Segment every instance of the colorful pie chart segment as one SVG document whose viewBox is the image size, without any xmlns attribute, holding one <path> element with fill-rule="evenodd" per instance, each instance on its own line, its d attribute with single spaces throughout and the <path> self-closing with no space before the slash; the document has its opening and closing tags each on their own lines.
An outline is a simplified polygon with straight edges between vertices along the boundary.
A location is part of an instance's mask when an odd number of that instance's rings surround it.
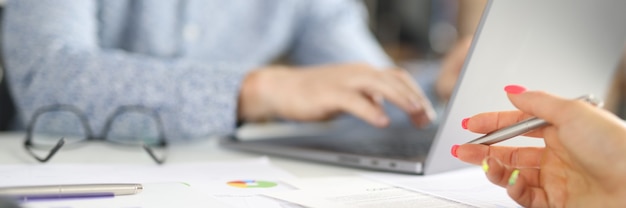
<svg viewBox="0 0 626 208">
<path fill-rule="evenodd" d="M 269 188 L 277 186 L 277 183 L 267 181 L 247 180 L 239 180 L 235 181 L 231 181 L 227 183 L 230 186 L 240 188 Z"/>
</svg>

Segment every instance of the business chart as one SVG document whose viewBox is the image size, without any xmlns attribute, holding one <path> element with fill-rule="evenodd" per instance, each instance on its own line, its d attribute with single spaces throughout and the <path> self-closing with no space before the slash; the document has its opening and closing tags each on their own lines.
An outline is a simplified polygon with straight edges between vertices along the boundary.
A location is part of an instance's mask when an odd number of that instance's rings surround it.
<svg viewBox="0 0 626 208">
<path fill-rule="evenodd" d="M 228 185 L 233 187 L 242 188 L 269 188 L 277 186 L 277 183 L 272 182 L 268 181 L 247 180 L 246 180 L 236 180 L 238 181 L 233 181 L 227 182 Z"/>
</svg>

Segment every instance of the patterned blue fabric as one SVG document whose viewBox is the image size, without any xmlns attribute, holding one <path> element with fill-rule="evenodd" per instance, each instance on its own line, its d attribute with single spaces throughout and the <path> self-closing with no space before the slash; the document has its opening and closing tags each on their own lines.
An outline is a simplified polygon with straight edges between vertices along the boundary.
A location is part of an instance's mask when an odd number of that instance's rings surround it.
<svg viewBox="0 0 626 208">
<path fill-rule="evenodd" d="M 141 105 L 156 110 L 163 119 L 166 135 L 171 139 L 190 139 L 232 133 L 236 126 L 237 98 L 241 82 L 247 72 L 270 63 L 285 53 L 294 64 L 308 65 L 360 61 L 379 66 L 390 66 L 391 62 L 375 41 L 367 29 L 365 11 L 360 1 L 348 0 L 99 0 L 9 0 L 6 5 L 4 24 L 3 51 L 12 92 L 22 120 L 27 122 L 37 108 L 53 104 L 71 104 L 84 111 L 94 132 L 99 134 L 108 116 L 121 105 Z"/>
</svg>

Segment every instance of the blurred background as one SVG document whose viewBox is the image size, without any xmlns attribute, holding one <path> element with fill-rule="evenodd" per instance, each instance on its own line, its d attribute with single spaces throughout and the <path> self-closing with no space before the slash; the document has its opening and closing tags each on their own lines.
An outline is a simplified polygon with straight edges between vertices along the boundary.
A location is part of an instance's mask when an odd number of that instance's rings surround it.
<svg viewBox="0 0 626 208">
<path fill-rule="evenodd" d="M 453 47 L 457 41 L 468 37 L 472 37 L 475 32 L 485 6 L 488 0 L 363 0 L 368 8 L 370 17 L 370 27 L 374 35 L 397 64 L 410 70 L 417 70 L 425 65 L 417 65 L 413 64 L 427 61 L 439 62 Z M 613 112 L 622 118 L 626 118 L 626 81 L 626 64 L 623 60 L 616 73 L 612 88 L 605 103 L 605 108 Z"/>
<path fill-rule="evenodd" d="M 369 13 L 369 23 L 370 29 L 392 59 L 400 66 L 407 68 L 419 68 L 423 65 L 415 66 L 410 63 L 429 61 L 438 63 L 454 46 L 457 41 L 467 37 L 472 37 L 479 21 L 487 0 L 363 0 Z M 607 102 L 607 108 L 624 118 L 626 114 L 626 107 L 624 100 L 626 85 L 621 80 L 625 77 L 623 63 L 620 71 L 619 69 L 614 84 L 611 100 Z M 7 130 L 14 115 L 14 108 L 4 82 L 3 70 L 0 68 L 0 130 Z M 0 0 L 0 18 L 2 15 L 4 0 Z M 436 76 L 436 70 L 429 75 Z M 429 68 L 437 68 L 437 65 Z"/>
<path fill-rule="evenodd" d="M 397 62 L 419 59 L 439 59 L 454 46 L 457 39 L 473 35 L 487 0 L 364 0 L 370 15 L 370 27 L 376 37 L 384 47 L 389 55 Z"/>
<path fill-rule="evenodd" d="M 459 38 L 472 35 L 478 22 L 486 0 L 363 0 L 369 13 L 369 21 L 370 29 L 392 59 L 400 66 L 411 69 L 424 68 L 419 66 L 407 67 L 408 64 L 425 60 L 440 60 L 454 45 Z M 7 89 L 5 78 L 2 74 L 4 70 L 0 70 L 0 131 L 9 129 L 13 123 L 14 107 Z M 422 76 L 426 80 L 432 80 L 439 65 L 428 67 L 430 71 L 428 76 Z M 0 0 L 0 17 L 2 17 L 5 0 Z"/>
</svg>

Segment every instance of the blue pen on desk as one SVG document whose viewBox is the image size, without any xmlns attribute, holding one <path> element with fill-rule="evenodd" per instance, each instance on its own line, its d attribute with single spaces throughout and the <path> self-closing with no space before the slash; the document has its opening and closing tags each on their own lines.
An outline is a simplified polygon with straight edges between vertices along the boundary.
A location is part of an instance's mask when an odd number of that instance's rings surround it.
<svg viewBox="0 0 626 208">
<path fill-rule="evenodd" d="M 143 186 L 140 184 L 79 184 L 75 185 L 56 185 L 34 186 L 6 187 L 0 187 L 0 196 L 3 196 L 16 199 L 22 201 L 40 200 L 63 199 L 96 198 L 94 197 L 112 197 L 118 195 L 127 195 L 139 193 L 143 190 Z"/>
<path fill-rule="evenodd" d="M 4 197 L 0 197 L 0 207 L 5 208 L 20 208 L 20 206 L 18 205 L 16 200 Z"/>
<path fill-rule="evenodd" d="M 533 117 L 520 122 L 510 126 L 487 134 L 483 136 L 466 143 L 471 144 L 479 144 L 490 145 L 506 140 L 510 139 L 517 136 L 522 135 L 533 130 L 550 125 L 549 123 L 542 119 L 535 117 Z M 576 99 L 587 102 L 595 106 L 600 107 L 603 105 L 603 102 L 599 100 L 592 95 L 585 95 Z"/>
<path fill-rule="evenodd" d="M 9 197 L 18 201 L 23 202 L 49 200 L 59 200 L 80 199 L 103 198 L 110 198 L 116 196 L 112 193 L 77 193 L 73 194 L 52 194 L 30 195 L 13 195 Z"/>
</svg>

